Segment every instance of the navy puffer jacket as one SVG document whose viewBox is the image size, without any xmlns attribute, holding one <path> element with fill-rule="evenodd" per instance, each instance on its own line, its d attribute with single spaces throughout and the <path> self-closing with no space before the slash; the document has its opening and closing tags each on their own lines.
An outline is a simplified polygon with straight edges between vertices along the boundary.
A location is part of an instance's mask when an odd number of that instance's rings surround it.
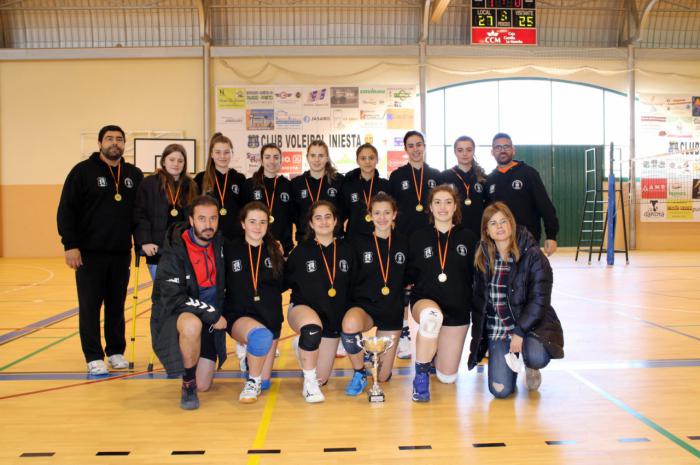
<svg viewBox="0 0 700 465">
<path fill-rule="evenodd" d="M 516 323 L 515 333 L 521 336 L 529 335 L 535 337 L 542 342 L 553 359 L 564 358 L 564 342 L 562 326 L 551 304 L 551 298 L 553 279 L 552 270 L 548 260 L 542 252 L 534 238 L 523 226 L 517 226 L 517 242 L 520 253 L 520 261 L 511 265 L 507 287 L 508 304 Z M 482 360 L 486 353 L 488 344 L 486 328 L 489 283 L 491 279 L 489 264 L 485 262 L 486 273 L 482 273 L 476 270 L 474 279 L 473 294 L 472 335 L 468 368 L 472 369 Z M 479 247 L 483 247 L 483 243 L 479 243 Z"/>
</svg>

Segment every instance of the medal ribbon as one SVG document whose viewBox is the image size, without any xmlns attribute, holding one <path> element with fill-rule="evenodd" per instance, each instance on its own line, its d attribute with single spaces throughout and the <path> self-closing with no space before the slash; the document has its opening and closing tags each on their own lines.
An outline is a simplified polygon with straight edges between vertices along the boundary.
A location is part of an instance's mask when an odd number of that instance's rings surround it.
<svg viewBox="0 0 700 465">
<path fill-rule="evenodd" d="M 214 178 L 215 178 L 217 190 L 221 201 L 221 208 L 224 208 L 224 198 L 226 194 L 227 184 L 228 177 L 229 171 L 226 172 L 223 188 L 221 188 L 218 180 L 218 176 L 215 170 L 214 174 L 215 174 Z"/>
<path fill-rule="evenodd" d="M 463 178 L 455 168 L 454 167 L 450 170 L 452 170 L 456 176 L 460 179 L 464 186 L 466 191 L 467 199 L 469 199 L 470 185 L 465 182 Z"/>
<path fill-rule="evenodd" d="M 318 186 L 316 198 L 315 199 L 313 195 L 308 182 L 308 176 L 305 176 L 305 181 L 308 193 L 311 198 L 312 202 L 312 204 L 319 200 L 324 178 L 326 176 L 322 176 L 319 182 L 319 186 Z"/>
<path fill-rule="evenodd" d="M 324 253 L 322 245 L 317 241 L 325 266 L 329 280 L 330 280 L 331 288 L 334 288 L 334 283 L 336 275 L 336 239 L 333 240 L 333 270 L 331 274 L 330 268 Z"/>
<path fill-rule="evenodd" d="M 387 256 L 386 261 L 386 270 L 385 268 L 382 259 L 377 237 L 375 232 L 373 235 L 379 262 L 380 270 L 385 286 L 387 286 L 389 276 L 390 262 L 390 256 L 392 236 L 390 232 L 388 242 Z"/>
<path fill-rule="evenodd" d="M 116 177 L 115 177 L 111 166 L 107 164 L 108 168 L 113 179 L 115 183 L 116 196 L 117 195 L 119 195 L 119 185 L 120 181 L 121 165 L 121 158 L 118 164 L 118 172 Z"/>
<path fill-rule="evenodd" d="M 370 202 L 372 197 L 373 188 L 374 176 L 373 176 L 370 182 L 369 194 L 368 196 L 362 188 L 362 192 L 365 202 L 366 206 L 366 210 L 369 211 Z"/>
<path fill-rule="evenodd" d="M 420 185 L 418 185 L 413 167 L 409 165 L 411 169 L 411 173 L 413 178 L 414 186 L 419 206 L 421 204 L 422 194 L 423 189 L 424 169 L 424 164 L 421 168 L 421 170 Z"/>
<path fill-rule="evenodd" d="M 441 272 L 444 273 L 444 269 L 445 267 L 448 249 L 449 240 L 451 233 L 452 229 L 451 227 L 447 234 L 447 238 L 445 246 L 444 254 L 441 247 L 440 236 L 439 237 L 440 232 L 436 229 L 438 249 Z"/>
<path fill-rule="evenodd" d="M 257 261 L 254 269 L 253 266 L 252 251 L 250 243 L 248 245 L 249 259 L 250 265 L 252 282 L 254 289 L 255 296 L 259 296 L 258 295 L 257 287 L 258 289 L 259 268 L 261 253 L 263 244 L 261 243 L 258 249 Z"/>
<path fill-rule="evenodd" d="M 169 181 L 166 185 L 167 191 L 168 196 L 173 208 L 176 208 L 182 185 L 182 183 L 179 183 L 178 186 L 175 196 L 173 198 L 172 190 L 170 186 Z"/>
<path fill-rule="evenodd" d="M 275 199 L 276 185 L 279 178 L 275 177 L 274 181 L 272 195 L 271 194 L 271 199 L 270 201 L 270 196 L 268 196 L 268 194 L 265 183 L 263 178 L 263 190 L 265 194 L 266 202 L 266 204 L 268 208 L 268 212 L 271 216 L 274 203 Z"/>
</svg>

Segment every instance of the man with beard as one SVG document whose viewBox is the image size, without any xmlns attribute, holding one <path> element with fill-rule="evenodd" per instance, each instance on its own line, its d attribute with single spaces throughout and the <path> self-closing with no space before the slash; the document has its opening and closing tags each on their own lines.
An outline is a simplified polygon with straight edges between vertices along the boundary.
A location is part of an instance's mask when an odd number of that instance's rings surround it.
<svg viewBox="0 0 700 465">
<path fill-rule="evenodd" d="M 124 309 L 130 271 L 133 208 L 137 190 L 144 175 L 139 169 L 123 160 L 122 156 L 125 148 L 125 133 L 119 126 L 110 125 L 102 128 L 98 135 L 99 152 L 95 152 L 87 159 L 77 164 L 69 173 L 64 184 L 57 212 L 58 231 L 64 245 L 66 265 L 75 270 L 79 307 L 79 329 L 82 347 L 89 375 L 103 375 L 109 372 L 104 360 L 105 352 L 112 369 L 128 368 L 128 362 L 122 357 L 126 347 Z M 103 303 L 105 308 L 104 327 L 106 345 L 103 351 L 100 333 L 100 309 Z"/>
<path fill-rule="evenodd" d="M 544 244 L 544 250 L 547 255 L 552 255 L 557 249 L 556 236 L 559 230 L 559 225 L 554 205 L 549 197 L 539 174 L 534 168 L 524 163 L 513 159 L 516 150 L 509 135 L 504 133 L 498 133 L 492 139 L 492 154 L 498 164 L 497 168 L 490 173 L 486 181 L 486 194 L 488 203 L 499 201 L 503 202 L 510 208 L 518 224 L 525 226 L 539 244 L 541 233 L 541 221 L 544 221 L 546 238 Z"/>
<path fill-rule="evenodd" d="M 220 367 L 226 358 L 225 331 L 227 323 L 222 314 L 225 292 L 224 237 L 218 230 L 219 214 L 219 205 L 214 198 L 204 195 L 192 199 L 189 223 L 175 223 L 168 230 L 154 285 L 151 330 L 153 349 L 169 375 L 183 375 L 180 407 L 186 410 L 198 409 L 199 405 L 197 390 L 206 391 L 210 387 L 218 358 Z"/>
</svg>

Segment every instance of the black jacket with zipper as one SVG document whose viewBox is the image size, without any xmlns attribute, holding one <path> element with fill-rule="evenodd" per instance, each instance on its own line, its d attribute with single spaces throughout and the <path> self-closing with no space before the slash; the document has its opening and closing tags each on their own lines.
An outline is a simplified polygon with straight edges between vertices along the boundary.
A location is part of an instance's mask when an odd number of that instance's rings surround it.
<svg viewBox="0 0 700 465">
<path fill-rule="evenodd" d="M 221 232 L 217 232 L 213 239 L 213 243 L 217 275 L 216 280 L 217 292 L 216 299 L 217 305 L 213 307 L 199 300 L 199 285 L 184 242 L 181 235 L 190 226 L 186 223 L 175 223 L 168 229 L 153 288 L 153 303 L 151 317 L 151 333 L 153 349 L 169 375 L 176 375 L 184 372 L 176 323 L 180 314 L 186 312 L 192 313 L 201 319 L 203 326 L 207 327 L 217 322 L 222 314 L 225 295 L 225 285 L 224 239 Z M 226 358 L 224 331 L 217 331 L 216 338 L 217 353 L 219 357 L 219 367 L 223 364 Z"/>
<path fill-rule="evenodd" d="M 564 342 L 562 326 L 551 304 L 553 277 L 549 262 L 540 249 L 533 236 L 522 226 L 517 227 L 517 242 L 520 253 L 520 260 L 511 264 L 506 293 L 508 305 L 516 324 L 514 332 L 522 337 L 526 335 L 534 336 L 543 343 L 552 359 L 564 358 Z M 486 327 L 489 285 L 491 277 L 487 255 L 485 264 L 486 272 L 475 270 L 472 320 L 473 322 L 468 368 L 472 369 L 482 360 L 486 353 L 488 345 Z M 484 247 L 480 241 L 479 247 Z"/>
</svg>

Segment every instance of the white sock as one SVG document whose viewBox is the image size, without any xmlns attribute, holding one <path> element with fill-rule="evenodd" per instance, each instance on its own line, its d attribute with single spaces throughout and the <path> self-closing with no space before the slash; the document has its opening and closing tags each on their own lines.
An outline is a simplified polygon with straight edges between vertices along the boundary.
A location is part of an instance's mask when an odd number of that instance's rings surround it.
<svg viewBox="0 0 700 465">
<path fill-rule="evenodd" d="M 253 380 L 257 385 L 261 385 L 262 379 L 262 375 L 256 377 L 250 376 L 249 379 Z"/>
<path fill-rule="evenodd" d="M 316 368 L 312 368 L 314 369 L 306 370 L 302 370 L 305 379 L 313 380 L 317 379 L 317 373 Z"/>
</svg>

